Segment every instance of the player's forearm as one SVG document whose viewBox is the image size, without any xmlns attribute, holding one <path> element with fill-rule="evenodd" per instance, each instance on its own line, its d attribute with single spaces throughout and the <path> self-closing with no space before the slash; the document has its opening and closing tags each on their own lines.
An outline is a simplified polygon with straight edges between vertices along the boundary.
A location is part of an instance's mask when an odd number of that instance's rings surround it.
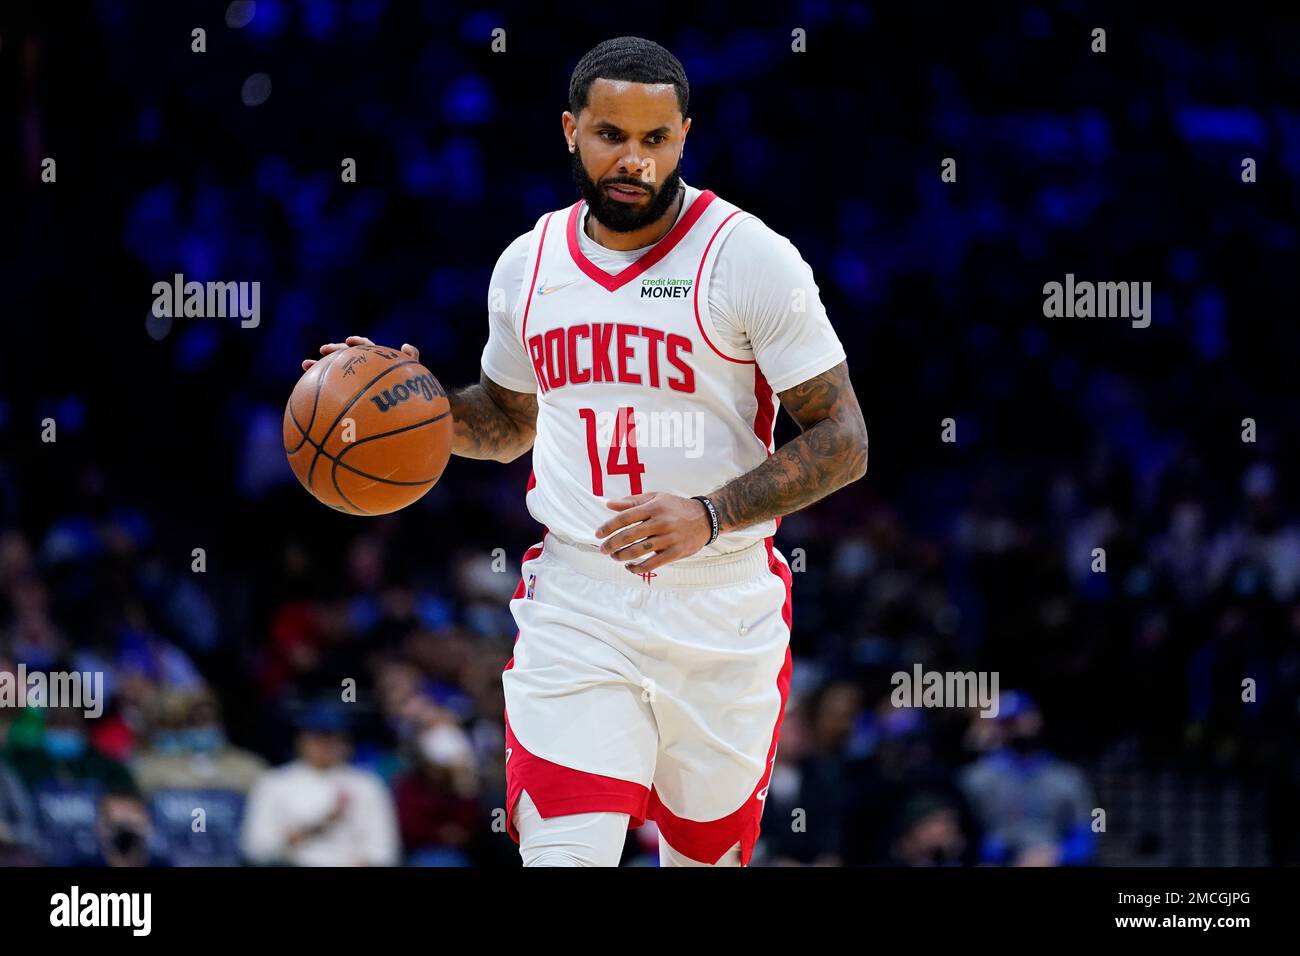
<svg viewBox="0 0 1300 956">
<path fill-rule="evenodd" d="M 811 426 L 796 438 L 784 445 L 754 469 L 734 479 L 709 496 L 718 512 L 720 533 L 736 530 L 800 510 L 863 476 L 867 466 L 867 436 L 864 426 L 850 422 L 826 419 Z"/>
<path fill-rule="evenodd" d="M 533 431 L 523 429 L 497 403 L 482 384 L 475 384 L 450 392 L 448 396 L 454 423 L 452 453 L 467 458 L 508 462 L 520 456 L 532 446 L 534 435 Z"/>
</svg>

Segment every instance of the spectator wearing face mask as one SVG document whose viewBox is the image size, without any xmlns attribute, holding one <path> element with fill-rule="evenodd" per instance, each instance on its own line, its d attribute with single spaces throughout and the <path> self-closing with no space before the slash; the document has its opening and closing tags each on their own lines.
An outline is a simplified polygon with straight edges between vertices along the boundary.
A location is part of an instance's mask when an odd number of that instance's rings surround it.
<svg viewBox="0 0 1300 956">
<path fill-rule="evenodd" d="M 98 854 L 97 865 L 112 867 L 149 867 L 170 866 L 170 861 L 155 845 L 150 815 L 140 795 L 131 789 L 107 792 L 100 800 L 97 808 L 96 833 L 98 840 Z"/>
<path fill-rule="evenodd" d="M 890 864 L 911 867 L 958 866 L 966 862 L 970 841 L 964 827 L 962 808 L 944 794 L 933 792 L 922 792 L 906 802 L 901 812 L 897 833 L 890 847 Z"/>
<path fill-rule="evenodd" d="M 1090 787 L 1080 770 L 1049 752 L 1042 742 L 1043 717 L 1029 696 L 1015 691 L 1001 694 L 996 722 L 992 727 L 991 750 L 961 773 L 961 788 L 971 804 L 985 836 L 978 853 L 982 862 L 1021 866 L 1079 865 L 1091 862 L 1095 854 L 1095 837 L 1091 830 L 1091 811 L 1095 804 Z"/>
<path fill-rule="evenodd" d="M 40 835 L 41 855 L 49 865 L 83 865 L 94 861 L 98 852 L 96 825 L 98 803 L 103 793 L 134 790 L 134 783 L 127 766 L 98 752 L 88 743 L 83 712 L 72 707 L 44 711 L 44 726 L 36 745 L 10 748 L 9 761 L 32 798 Z"/>
<path fill-rule="evenodd" d="M 242 862 L 238 843 L 246 806 L 246 797 L 267 766 L 259 756 L 233 746 L 226 740 L 216 699 L 207 689 L 161 692 L 152 696 L 144 712 L 148 743 L 133 762 L 133 772 L 148 804 L 157 835 L 176 865 L 233 866 Z"/>
<path fill-rule="evenodd" d="M 216 698 L 207 690 L 163 692 L 149 706 L 146 717 L 150 729 L 149 744 L 131 765 L 141 792 L 148 796 L 160 790 L 216 788 L 246 795 L 267 767 L 265 761 L 255 754 L 232 745 L 226 739 Z"/>
<path fill-rule="evenodd" d="M 15 746 L 9 753 L 10 762 L 29 790 L 34 791 L 49 783 L 72 784 L 82 782 L 94 783 L 105 789 L 133 786 L 133 779 L 125 765 L 98 752 L 89 744 L 82 712 L 72 707 L 46 710 L 43 730 L 38 734 L 36 746 Z"/>
</svg>

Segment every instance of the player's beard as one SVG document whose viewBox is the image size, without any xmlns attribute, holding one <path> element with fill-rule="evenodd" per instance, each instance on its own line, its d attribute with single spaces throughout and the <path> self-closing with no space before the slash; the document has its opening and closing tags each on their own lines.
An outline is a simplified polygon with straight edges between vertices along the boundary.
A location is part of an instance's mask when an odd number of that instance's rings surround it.
<svg viewBox="0 0 1300 956">
<path fill-rule="evenodd" d="M 663 182 L 656 185 L 630 176 L 614 176 L 596 183 L 588 175 L 582 162 L 579 148 L 575 148 L 571 155 L 572 175 L 593 216 L 604 226 L 614 232 L 633 232 L 656 222 L 673 204 L 681 187 L 680 160 Z M 622 183 L 651 191 L 650 202 L 643 207 L 624 204 L 608 198 L 605 187 Z"/>
</svg>

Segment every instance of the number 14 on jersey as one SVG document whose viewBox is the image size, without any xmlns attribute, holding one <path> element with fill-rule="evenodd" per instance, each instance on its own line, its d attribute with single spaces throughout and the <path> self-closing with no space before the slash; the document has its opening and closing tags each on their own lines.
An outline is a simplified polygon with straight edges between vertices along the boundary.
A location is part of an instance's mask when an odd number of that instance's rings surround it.
<svg viewBox="0 0 1300 956">
<path fill-rule="evenodd" d="M 604 485 L 604 475 L 628 475 L 631 495 L 642 493 L 641 477 L 646 467 L 639 461 L 635 437 L 635 420 L 633 407 L 628 406 L 619 407 L 613 430 L 612 441 L 607 451 L 603 471 L 597 441 L 596 410 L 582 407 L 578 411 L 585 424 L 593 494 L 601 497 L 605 496 Z"/>
</svg>

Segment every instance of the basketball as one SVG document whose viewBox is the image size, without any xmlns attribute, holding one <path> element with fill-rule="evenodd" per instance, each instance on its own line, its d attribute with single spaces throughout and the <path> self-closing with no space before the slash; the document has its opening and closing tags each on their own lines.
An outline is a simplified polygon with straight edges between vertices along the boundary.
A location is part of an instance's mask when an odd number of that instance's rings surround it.
<svg viewBox="0 0 1300 956">
<path fill-rule="evenodd" d="M 449 401 L 440 383 L 422 364 L 397 350 L 372 344 L 341 349 L 318 362 L 300 378 L 289 399 L 283 419 L 283 444 L 292 470 L 304 487 L 322 503 L 354 516 L 392 513 L 417 501 L 437 483 L 450 457 L 454 429 Z"/>
</svg>

